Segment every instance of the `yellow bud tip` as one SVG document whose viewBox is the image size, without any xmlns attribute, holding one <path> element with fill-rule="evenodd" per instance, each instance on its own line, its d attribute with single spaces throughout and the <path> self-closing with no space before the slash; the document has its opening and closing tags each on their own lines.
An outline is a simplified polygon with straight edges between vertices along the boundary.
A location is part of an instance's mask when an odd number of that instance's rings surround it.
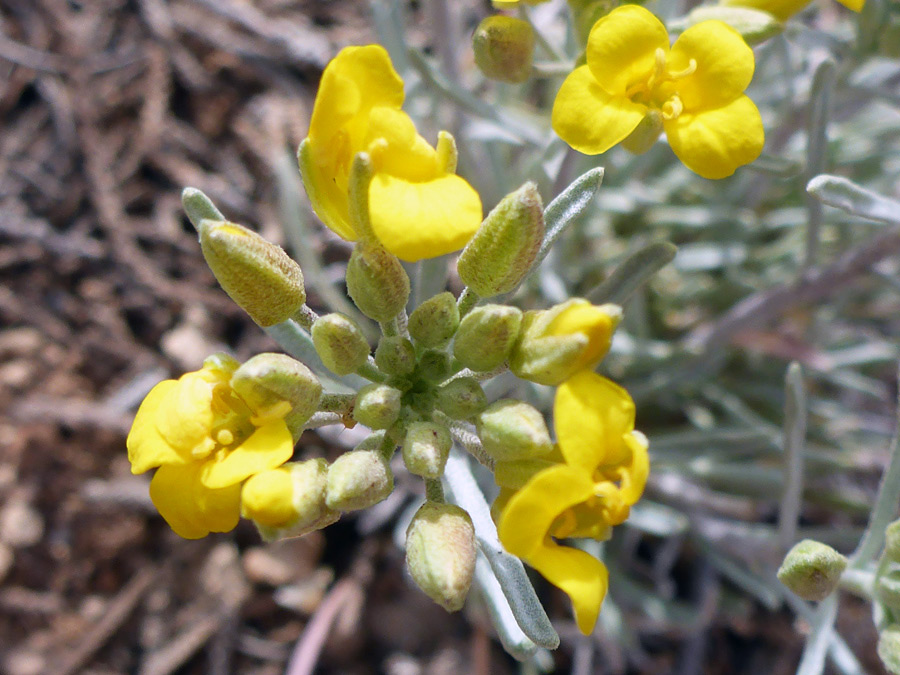
<svg viewBox="0 0 900 675">
<path fill-rule="evenodd" d="M 289 471 L 281 468 L 262 472 L 250 477 L 243 486 L 241 495 L 242 511 L 244 516 L 266 526 L 275 527 L 287 525 L 296 515 L 293 503 L 293 483 Z"/>
</svg>

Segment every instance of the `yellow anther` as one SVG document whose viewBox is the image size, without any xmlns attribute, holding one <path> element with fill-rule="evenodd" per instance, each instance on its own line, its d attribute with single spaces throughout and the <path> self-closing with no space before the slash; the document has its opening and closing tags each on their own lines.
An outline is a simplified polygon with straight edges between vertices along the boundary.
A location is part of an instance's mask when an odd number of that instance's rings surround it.
<svg viewBox="0 0 900 675">
<path fill-rule="evenodd" d="M 226 429 L 222 429 L 217 432 L 216 441 L 221 445 L 226 446 L 231 445 L 234 441 L 234 434 L 230 430 Z"/>
<path fill-rule="evenodd" d="M 216 445 L 212 438 L 207 437 L 200 443 L 192 449 L 191 454 L 194 459 L 203 459 L 209 456 L 214 450 Z"/>
<path fill-rule="evenodd" d="M 680 98 L 676 95 L 674 95 L 664 103 L 661 109 L 661 113 L 664 120 L 670 121 L 676 119 L 683 111 L 683 105 Z"/>
</svg>

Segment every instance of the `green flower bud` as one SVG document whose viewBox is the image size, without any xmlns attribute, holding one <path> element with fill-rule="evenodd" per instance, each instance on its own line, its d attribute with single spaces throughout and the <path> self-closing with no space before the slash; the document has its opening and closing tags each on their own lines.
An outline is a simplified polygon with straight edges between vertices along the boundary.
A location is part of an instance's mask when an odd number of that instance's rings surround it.
<svg viewBox="0 0 900 675">
<path fill-rule="evenodd" d="M 886 527 L 885 534 L 885 547 L 884 554 L 890 562 L 900 563 L 900 520 L 895 520 Z"/>
<path fill-rule="evenodd" d="M 655 143 L 663 131 L 662 116 L 658 110 L 648 109 L 643 118 L 631 134 L 622 141 L 622 146 L 627 150 L 633 154 L 642 154 L 650 149 Z"/>
<path fill-rule="evenodd" d="M 794 593 L 805 600 L 818 601 L 825 599 L 835 589 L 848 562 L 846 557 L 827 545 L 807 538 L 798 543 L 789 551 L 777 573 L 778 579 Z"/>
<path fill-rule="evenodd" d="M 526 312 L 523 317 L 519 340 L 515 346 L 510 357 L 510 370 L 519 377 L 542 384 L 557 386 L 580 370 L 594 367 L 607 353 L 616 327 L 621 319 L 621 307 L 611 304 L 595 306 L 583 299 L 572 299 L 547 310 Z"/>
<path fill-rule="evenodd" d="M 523 312 L 517 308 L 503 305 L 490 304 L 475 308 L 462 319 L 454 340 L 453 353 L 457 361 L 464 366 L 476 372 L 487 372 L 500 366 L 508 357 L 518 337 Z"/>
<path fill-rule="evenodd" d="M 355 246 L 346 270 L 346 282 L 349 295 L 363 314 L 378 322 L 386 322 L 395 318 L 406 306 L 410 291 L 409 279 L 399 260 L 378 244 L 360 242 Z"/>
<path fill-rule="evenodd" d="M 253 357 L 240 366 L 231 377 L 230 384 L 232 388 L 248 406 L 257 419 L 283 418 L 296 441 L 302 432 L 305 424 L 318 408 L 322 392 L 321 383 L 309 368 L 292 358 L 283 354 L 265 353 Z"/>
<path fill-rule="evenodd" d="M 414 310 L 409 317 L 408 328 L 410 334 L 417 344 L 431 348 L 442 347 L 453 337 L 459 325 L 460 319 L 456 298 L 449 292 L 443 292 L 427 300 Z"/>
<path fill-rule="evenodd" d="M 201 249 L 206 261 L 224 290 L 258 325 L 265 327 L 281 323 L 296 313 L 305 302 L 306 296 L 301 268 L 281 248 L 243 226 L 223 221 L 202 220 L 199 228 Z"/>
<path fill-rule="evenodd" d="M 515 288 L 528 272 L 537 255 L 544 236 L 543 206 L 535 184 L 530 182 L 507 196 L 491 211 L 459 257 L 457 265 L 460 279 L 480 297 L 487 298 L 507 292 Z"/>
<path fill-rule="evenodd" d="M 358 422 L 374 430 L 388 429 L 397 419 L 400 413 L 402 392 L 385 384 L 370 384 L 363 387 L 357 395 L 352 417 Z"/>
<path fill-rule="evenodd" d="M 435 479 L 442 475 L 452 444 L 452 440 L 449 429 L 443 425 L 432 422 L 414 422 L 409 425 L 402 447 L 402 456 L 408 470 L 415 475 Z"/>
<path fill-rule="evenodd" d="M 900 610 L 900 569 L 893 569 L 881 575 L 878 579 L 875 590 L 878 598 L 883 604 L 889 607 L 893 610 Z"/>
<path fill-rule="evenodd" d="M 758 44 L 781 33 L 784 25 L 770 13 L 748 7 L 719 5 L 699 7 L 692 10 L 687 17 L 689 27 L 708 20 L 717 20 L 725 23 L 737 31 L 750 46 Z"/>
<path fill-rule="evenodd" d="M 379 341 L 374 358 L 377 367 L 388 375 L 405 376 L 413 372 L 417 364 L 415 349 L 411 341 L 406 338 L 398 336 L 383 336 Z"/>
<path fill-rule="evenodd" d="M 326 489 L 328 465 L 324 459 L 313 459 L 303 462 L 287 463 L 278 468 L 254 474 L 244 483 L 241 493 L 241 510 L 244 517 L 253 520 L 265 540 L 269 541 L 290 536 L 299 536 L 331 524 L 339 519 L 340 513 L 326 506 Z"/>
<path fill-rule="evenodd" d="M 418 374 L 425 380 L 429 382 L 439 382 L 445 380 L 451 373 L 451 360 L 449 355 L 443 351 L 435 350 L 426 350 L 419 359 Z"/>
<path fill-rule="evenodd" d="M 477 27 L 473 36 L 473 50 L 476 64 L 485 76 L 491 79 L 512 83 L 521 83 L 527 81 L 531 73 L 535 40 L 534 32 L 528 21 L 503 15 L 494 15 L 486 18 Z"/>
<path fill-rule="evenodd" d="M 338 313 L 332 313 L 318 318 L 313 324 L 311 331 L 313 342 L 317 353 L 326 367 L 337 375 L 346 375 L 355 371 L 366 362 L 369 354 L 369 346 L 359 327 L 353 320 L 346 316 Z"/>
<path fill-rule="evenodd" d="M 887 670 L 894 675 L 900 675 L 900 625 L 896 624 L 891 624 L 881 631 L 877 646 L 877 653 L 880 659 Z"/>
<path fill-rule="evenodd" d="M 487 405 L 487 398 L 478 381 L 471 377 L 460 377 L 454 379 L 438 388 L 435 403 L 437 408 L 453 419 L 463 420 L 470 418 L 484 410 Z"/>
<path fill-rule="evenodd" d="M 337 458 L 329 468 L 327 479 L 326 504 L 329 508 L 341 511 L 349 511 L 367 508 L 385 499 L 393 490 L 393 475 L 387 461 L 376 450 L 358 449 L 346 453 Z"/>
<path fill-rule="evenodd" d="M 433 600 L 450 612 L 457 611 L 462 608 L 473 578 L 476 555 L 474 528 L 470 517 L 464 510 L 454 505 L 426 502 L 416 513 L 407 531 L 406 560 L 411 576 L 418 586 Z"/>
<path fill-rule="evenodd" d="M 480 414 L 476 421 L 476 428 L 486 453 L 497 461 L 510 461 L 534 458 L 549 453 L 553 446 L 543 415 L 533 407 L 523 402 L 511 399 L 504 399 L 495 402 Z"/>
</svg>

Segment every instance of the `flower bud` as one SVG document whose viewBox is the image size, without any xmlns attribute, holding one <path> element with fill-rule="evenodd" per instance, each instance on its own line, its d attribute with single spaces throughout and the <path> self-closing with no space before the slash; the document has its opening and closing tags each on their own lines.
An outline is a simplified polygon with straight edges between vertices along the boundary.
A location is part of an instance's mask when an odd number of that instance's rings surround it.
<svg viewBox="0 0 900 675">
<path fill-rule="evenodd" d="M 201 249 L 208 265 L 227 294 L 259 325 L 265 327 L 281 323 L 296 313 L 305 302 L 306 296 L 301 268 L 281 248 L 243 226 L 223 221 L 202 220 L 199 228 Z"/>
<path fill-rule="evenodd" d="M 900 563 L 900 520 L 895 520 L 886 527 L 885 534 L 885 545 L 884 556 L 891 562 Z"/>
<path fill-rule="evenodd" d="M 492 404 L 477 417 L 476 424 L 477 432 L 482 442 L 485 452 L 497 461 L 510 461 L 534 458 L 549 453 L 552 449 L 552 443 L 543 415 L 533 407 L 523 402 L 511 399 L 502 399 Z"/>
<path fill-rule="evenodd" d="M 895 675 L 900 675 L 900 625 L 896 624 L 890 624 L 880 632 L 877 647 L 877 653 L 887 671 Z"/>
<path fill-rule="evenodd" d="M 401 336 L 383 336 L 380 340 L 376 349 L 374 357 L 376 365 L 380 370 L 389 375 L 404 376 L 411 374 L 414 370 L 417 364 L 415 349 L 411 341 Z"/>
<path fill-rule="evenodd" d="M 748 45 L 753 46 L 781 33 L 783 29 L 783 25 L 778 19 L 768 12 L 748 7 L 736 6 L 727 6 L 733 2 L 725 1 L 719 6 L 708 6 L 694 8 L 687 17 L 689 27 L 707 20 L 717 20 L 725 23 L 738 32 Z M 732 4 L 740 4 L 739 1 Z"/>
<path fill-rule="evenodd" d="M 459 276 L 466 285 L 480 297 L 486 298 L 510 291 L 525 277 L 536 257 L 544 236 L 543 205 L 534 183 L 529 182 L 503 199 L 489 214 L 461 254 L 457 263 Z"/>
<path fill-rule="evenodd" d="M 253 357 L 238 368 L 231 377 L 230 384 L 234 392 L 246 403 L 253 413 L 255 420 L 261 421 L 267 418 L 283 418 L 296 441 L 302 432 L 305 424 L 317 410 L 321 397 L 322 387 L 317 377 L 304 364 L 284 354 L 264 353 Z"/>
<path fill-rule="evenodd" d="M 886 572 L 879 576 L 876 584 L 875 591 L 877 598 L 885 605 L 894 610 L 900 610 L 900 569 L 894 569 Z"/>
<path fill-rule="evenodd" d="M 622 146 L 627 150 L 633 154 L 642 154 L 650 149 L 656 142 L 663 131 L 662 116 L 659 110 L 652 109 L 648 109 L 643 118 L 632 132 L 622 142 Z"/>
<path fill-rule="evenodd" d="M 346 281 L 349 295 L 363 314 L 378 322 L 386 322 L 395 318 L 406 306 L 410 291 L 409 279 L 399 260 L 380 245 L 373 243 L 360 242 L 355 247 L 347 266 Z"/>
<path fill-rule="evenodd" d="M 483 411 L 487 404 L 487 398 L 479 383 L 473 377 L 459 377 L 448 382 L 437 389 L 435 405 L 440 410 L 453 419 L 465 420 Z"/>
<path fill-rule="evenodd" d="M 358 422 L 374 430 L 388 429 L 397 419 L 400 413 L 402 392 L 385 384 L 370 384 L 365 386 L 358 392 L 353 412 L 353 418 Z"/>
<path fill-rule="evenodd" d="M 409 317 L 408 328 L 410 334 L 417 344 L 430 348 L 442 347 L 453 337 L 459 325 L 460 319 L 456 298 L 449 292 L 443 292 L 427 300 L 414 310 Z"/>
<path fill-rule="evenodd" d="M 200 231 L 200 225 L 203 220 L 224 221 L 225 217 L 205 194 L 201 191 L 195 188 L 187 187 L 182 192 L 181 196 L 183 208 L 191 223 L 198 232 Z"/>
<path fill-rule="evenodd" d="M 475 308 L 462 319 L 454 340 L 453 353 L 457 361 L 464 366 L 476 372 L 486 372 L 498 367 L 507 359 L 518 337 L 523 312 L 517 308 L 503 305 L 490 304 Z"/>
<path fill-rule="evenodd" d="M 297 536 L 325 527 L 339 519 L 340 513 L 329 508 L 325 502 L 328 465 L 324 459 L 313 459 L 308 461 L 284 464 L 280 467 L 255 474 L 244 483 L 241 493 L 241 510 L 244 517 L 253 520 L 263 537 L 268 541 L 289 536 Z"/>
<path fill-rule="evenodd" d="M 593 368 L 607 353 L 615 329 L 621 319 L 622 312 L 619 306 L 610 304 L 595 306 L 583 299 L 573 299 L 547 310 L 526 312 L 523 317 L 519 340 L 513 349 L 510 359 L 510 369 L 518 377 L 546 385 L 558 385 L 580 370 Z"/>
<path fill-rule="evenodd" d="M 789 589 L 804 600 L 821 601 L 830 595 L 836 587 L 847 564 L 847 558 L 828 545 L 813 540 L 807 539 L 798 543 L 789 551 L 777 573 L 778 579 Z"/>
<path fill-rule="evenodd" d="M 433 600 L 450 612 L 457 611 L 463 607 L 473 577 L 476 555 L 474 528 L 470 517 L 464 510 L 454 505 L 426 502 L 415 514 L 407 531 L 406 558 L 409 571 L 416 584 Z"/>
<path fill-rule="evenodd" d="M 426 350 L 419 359 L 418 372 L 420 377 L 429 382 L 440 382 L 446 379 L 451 373 L 451 361 L 448 353 L 438 350 Z"/>
<path fill-rule="evenodd" d="M 313 342 L 317 353 L 326 367 L 337 375 L 346 375 L 355 371 L 366 362 L 369 354 L 369 346 L 359 327 L 353 320 L 346 316 L 338 313 L 333 313 L 319 317 L 313 324 L 311 331 Z"/>
<path fill-rule="evenodd" d="M 503 15 L 494 15 L 486 18 L 477 27 L 473 36 L 473 47 L 475 62 L 485 76 L 492 79 L 510 83 L 521 83 L 527 81 L 531 73 L 535 40 L 534 32 L 528 21 Z"/>
<path fill-rule="evenodd" d="M 443 425 L 432 422 L 414 422 L 409 425 L 402 447 L 402 456 L 407 469 L 413 474 L 427 478 L 437 479 L 442 475 L 452 444 L 452 440 L 449 429 Z"/>
<path fill-rule="evenodd" d="M 357 449 L 339 456 L 329 468 L 327 479 L 326 504 L 330 508 L 341 511 L 349 511 L 367 508 L 385 499 L 393 490 L 393 475 L 388 463 L 376 450 L 364 449 Z M 376 438 L 384 438 L 379 433 Z"/>
</svg>

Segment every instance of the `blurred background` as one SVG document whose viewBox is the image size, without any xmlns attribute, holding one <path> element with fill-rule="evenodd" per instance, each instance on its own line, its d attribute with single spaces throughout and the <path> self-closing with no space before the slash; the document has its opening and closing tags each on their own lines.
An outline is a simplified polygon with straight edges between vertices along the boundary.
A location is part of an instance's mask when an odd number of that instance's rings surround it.
<svg viewBox="0 0 900 675">
<path fill-rule="evenodd" d="M 750 91 L 767 125 L 766 154 L 756 165 L 723 182 L 704 181 L 678 165 L 663 142 L 638 158 L 616 150 L 599 159 L 576 156 L 548 133 L 547 111 L 559 81 L 545 78 L 519 87 L 486 83 L 473 67 L 467 36 L 490 10 L 489 2 L 377 2 L 284 0 L 0 0 L 0 667 L 8 675 L 169 674 L 387 673 L 391 675 L 538 672 L 538 668 L 577 673 L 794 673 L 812 615 L 787 604 L 773 574 L 785 549 L 778 508 L 784 489 L 784 374 L 791 360 L 801 364 L 809 414 L 799 527 L 849 554 L 862 532 L 894 430 L 900 303 L 896 231 L 811 203 L 804 190 L 808 178 L 831 169 L 889 196 L 900 197 L 900 70 L 878 16 L 850 17 L 833 2 L 757 50 L 758 70 Z M 231 218 L 284 245 L 305 267 L 314 309 L 335 305 L 350 247 L 320 227 L 307 208 L 292 155 L 305 134 L 317 83 L 325 64 L 342 46 L 376 41 L 387 45 L 410 90 L 409 109 L 431 141 L 438 128 L 453 129 L 461 145 L 460 171 L 480 189 L 487 209 L 526 179 L 537 180 L 546 202 L 586 168 L 603 164 L 608 174 L 595 207 L 518 299 L 521 307 L 544 307 L 571 294 L 626 301 L 626 322 L 604 369 L 631 389 L 638 403 L 638 427 L 650 436 L 655 470 L 644 505 L 608 548 L 613 586 L 596 635 L 580 638 L 563 595 L 536 581 L 564 642 L 558 653 L 521 666 L 503 653 L 477 596 L 457 615 L 447 615 L 407 581 L 394 525 L 420 488 L 400 475 L 396 493 L 381 506 L 302 538 L 264 546 L 250 524 L 200 541 L 181 541 L 157 515 L 147 495 L 148 476 L 131 477 L 124 442 L 136 405 L 156 382 L 197 368 L 208 354 L 225 349 L 241 359 L 278 348 L 217 286 L 180 206 L 181 187 L 199 187 Z M 836 627 L 858 660 L 833 672 L 880 672 L 869 605 L 842 595 Z M 633 252 L 663 239 L 680 245 L 676 260 L 638 291 L 601 284 Z M 358 440 L 351 430 L 304 434 L 300 453 L 331 457 Z M 559 21 L 566 5 L 553 1 L 533 14 L 574 55 Z M 537 404 L 550 402 L 547 390 L 525 392 Z M 675 3 L 659 10 L 671 18 L 688 8 Z M 406 45 L 435 58 L 409 58 Z M 827 58 L 837 66 L 814 81 Z M 896 15 L 896 2 L 872 4 Z"/>
</svg>

